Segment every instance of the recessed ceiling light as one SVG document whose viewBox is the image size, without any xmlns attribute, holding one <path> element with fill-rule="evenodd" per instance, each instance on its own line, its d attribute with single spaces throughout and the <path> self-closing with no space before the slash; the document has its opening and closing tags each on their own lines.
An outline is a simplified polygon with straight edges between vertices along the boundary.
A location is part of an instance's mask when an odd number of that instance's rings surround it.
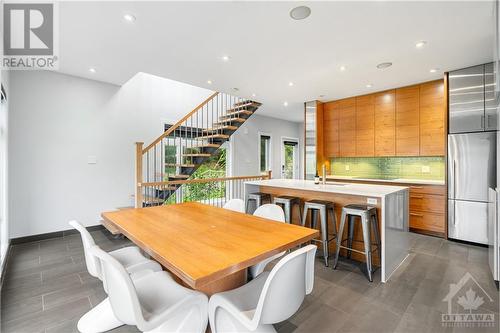
<svg viewBox="0 0 500 333">
<path fill-rule="evenodd" d="M 389 67 L 392 66 L 392 62 L 383 62 L 385 63 L 381 63 L 376 66 L 379 69 L 384 69 Z"/>
<path fill-rule="evenodd" d="M 293 86 L 295 84 L 293 82 L 289 82 L 288 84 L 289 86 Z"/>
<path fill-rule="evenodd" d="M 226 55 L 224 55 L 223 57 L 222 55 L 222 59 L 225 63 L 226 62 L 230 60 L 230 57 Z"/>
<path fill-rule="evenodd" d="M 302 20 L 310 16 L 311 12 L 311 10 L 309 7 L 305 6 L 294 7 L 290 12 L 290 17 L 295 20 Z"/>
<path fill-rule="evenodd" d="M 94 73 L 96 73 L 96 69 L 94 68 L 89 68 L 89 72 Z"/>
<path fill-rule="evenodd" d="M 252 97 L 256 97 L 256 94 L 254 93 L 252 93 Z"/>
<path fill-rule="evenodd" d="M 368 84 L 367 83 L 366 88 L 371 88 L 374 86 L 372 84 Z"/>
<path fill-rule="evenodd" d="M 419 41 L 415 44 L 416 48 L 420 48 L 419 49 L 424 47 L 427 43 L 425 40 L 420 40 L 422 41 Z"/>
<path fill-rule="evenodd" d="M 231 89 L 235 90 L 233 91 L 239 91 L 239 88 L 235 87 Z"/>
<path fill-rule="evenodd" d="M 342 65 L 341 67 L 340 65 L 340 71 L 345 71 L 346 69 L 346 67 Z"/>
<path fill-rule="evenodd" d="M 136 17 L 134 15 L 130 14 L 125 14 L 123 17 L 126 21 L 131 22 L 132 22 L 136 21 Z"/>
<path fill-rule="evenodd" d="M 207 84 L 212 84 L 212 81 L 211 80 L 207 80 Z"/>
<path fill-rule="evenodd" d="M 435 73 L 440 69 L 438 68 L 432 68 L 431 70 L 430 68 L 430 73 Z"/>
<path fill-rule="evenodd" d="M 282 104 L 286 107 L 288 106 L 288 102 L 286 101 Z"/>
</svg>

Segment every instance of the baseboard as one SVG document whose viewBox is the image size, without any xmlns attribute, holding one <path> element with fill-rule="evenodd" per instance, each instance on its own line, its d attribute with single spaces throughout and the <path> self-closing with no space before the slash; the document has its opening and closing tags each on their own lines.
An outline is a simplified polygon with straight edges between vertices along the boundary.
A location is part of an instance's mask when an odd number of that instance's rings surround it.
<svg viewBox="0 0 500 333">
<path fill-rule="evenodd" d="M 25 243 L 38 241 L 61 237 L 66 236 L 77 233 L 78 231 L 74 229 L 70 229 L 66 230 L 47 233 L 21 237 L 10 239 L 11 245 L 15 245 Z M 100 225 L 90 226 L 85 228 L 90 231 L 105 229 L 103 225 L 99 224 Z"/>
<path fill-rule="evenodd" d="M 4 262 L 2 263 L 0 281 L 0 295 L 2 290 L 2 289 L 5 278 L 5 276 L 7 269 L 8 264 L 10 256 L 11 246 L 12 243 L 10 241 L 8 247 Z"/>
</svg>

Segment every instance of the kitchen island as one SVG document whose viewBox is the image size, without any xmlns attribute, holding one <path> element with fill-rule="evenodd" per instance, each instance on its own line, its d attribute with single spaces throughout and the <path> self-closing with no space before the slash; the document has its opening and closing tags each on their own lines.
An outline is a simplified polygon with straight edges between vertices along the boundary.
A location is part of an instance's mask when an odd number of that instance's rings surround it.
<svg viewBox="0 0 500 333">
<path fill-rule="evenodd" d="M 337 219 L 337 231 L 339 226 L 342 207 L 348 204 L 367 204 L 377 207 L 379 226 L 381 237 L 381 262 L 378 261 L 378 256 L 374 253 L 374 264 L 381 267 L 375 274 L 380 273 L 382 282 L 386 282 L 408 255 L 410 245 L 409 224 L 409 192 L 408 187 L 350 183 L 330 182 L 315 185 L 313 181 L 303 180 L 271 179 L 272 180 L 249 181 L 245 183 L 245 196 L 254 192 L 261 192 L 268 193 L 272 196 L 286 195 L 299 197 L 303 200 L 327 200 L 335 203 L 335 212 Z M 361 225 L 356 223 L 355 240 L 361 240 Z M 292 223 L 299 224 L 299 214 L 296 208 L 292 215 Z M 353 259 L 364 261 L 364 256 L 353 252 Z M 330 246 L 330 253 L 334 253 L 335 245 L 333 241 Z M 362 250 L 362 243 L 354 242 L 357 249 Z M 332 220 L 330 224 L 329 231 L 333 230 Z M 347 231 L 345 227 L 344 235 Z M 341 251 L 341 255 L 346 252 Z"/>
</svg>

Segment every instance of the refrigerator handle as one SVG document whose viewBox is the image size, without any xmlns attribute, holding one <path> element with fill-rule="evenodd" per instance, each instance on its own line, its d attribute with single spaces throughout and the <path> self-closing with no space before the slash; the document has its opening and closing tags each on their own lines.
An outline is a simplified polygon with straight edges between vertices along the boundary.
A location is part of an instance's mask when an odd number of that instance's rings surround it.
<svg viewBox="0 0 500 333">
<path fill-rule="evenodd" d="M 451 176 L 451 178 L 449 181 L 451 185 L 450 194 L 449 192 L 449 197 L 455 199 L 455 195 L 456 179 L 455 175 L 456 167 L 456 162 L 453 158 L 452 162 L 450 178 Z"/>
</svg>

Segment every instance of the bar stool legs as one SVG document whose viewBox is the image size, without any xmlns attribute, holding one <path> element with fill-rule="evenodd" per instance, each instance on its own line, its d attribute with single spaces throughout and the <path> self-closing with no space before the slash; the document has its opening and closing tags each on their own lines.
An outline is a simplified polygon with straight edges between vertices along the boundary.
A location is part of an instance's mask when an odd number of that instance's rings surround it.
<svg viewBox="0 0 500 333">
<path fill-rule="evenodd" d="M 273 203 L 279 205 L 281 205 L 284 211 L 285 215 L 285 219 L 286 223 L 292 223 L 292 218 L 293 208 L 294 206 L 298 206 L 299 210 L 299 216 L 301 226 L 302 224 L 302 212 L 301 199 L 297 197 L 289 196 L 276 196 L 278 197 L 274 197 Z"/>
<path fill-rule="evenodd" d="M 312 241 L 321 242 L 323 250 L 323 256 L 325 264 L 328 268 L 329 248 L 329 242 L 337 238 L 336 222 L 337 224 L 336 217 L 334 211 L 334 204 L 331 202 L 322 201 L 318 200 L 312 200 L 308 201 L 304 204 L 304 208 L 302 220 L 302 226 L 306 226 L 305 225 L 307 218 L 308 211 L 311 210 L 311 228 L 316 229 L 318 221 L 318 214 L 319 212 L 321 240 L 315 239 Z M 333 237 L 329 238 L 330 235 L 328 229 L 328 211 L 331 215 L 331 219 L 333 223 L 334 232 Z"/>
<path fill-rule="evenodd" d="M 375 244 L 375 249 L 378 253 L 380 264 L 381 262 L 381 245 L 376 208 L 363 205 L 348 205 L 342 208 L 342 212 L 335 256 L 334 265 L 334 270 L 337 266 L 339 258 L 340 248 L 347 249 L 347 258 L 351 258 L 353 251 L 365 255 L 368 278 L 370 282 L 372 282 L 373 264 L 372 260 L 373 246 Z M 354 249 L 352 245 L 354 241 L 355 216 L 360 217 L 363 235 L 364 252 Z M 342 239 L 346 220 L 348 224 L 348 235 L 347 239 Z M 371 238 L 372 229 L 374 234 L 375 242 L 373 245 Z M 347 246 L 342 245 L 343 241 L 347 242 Z"/>
</svg>

